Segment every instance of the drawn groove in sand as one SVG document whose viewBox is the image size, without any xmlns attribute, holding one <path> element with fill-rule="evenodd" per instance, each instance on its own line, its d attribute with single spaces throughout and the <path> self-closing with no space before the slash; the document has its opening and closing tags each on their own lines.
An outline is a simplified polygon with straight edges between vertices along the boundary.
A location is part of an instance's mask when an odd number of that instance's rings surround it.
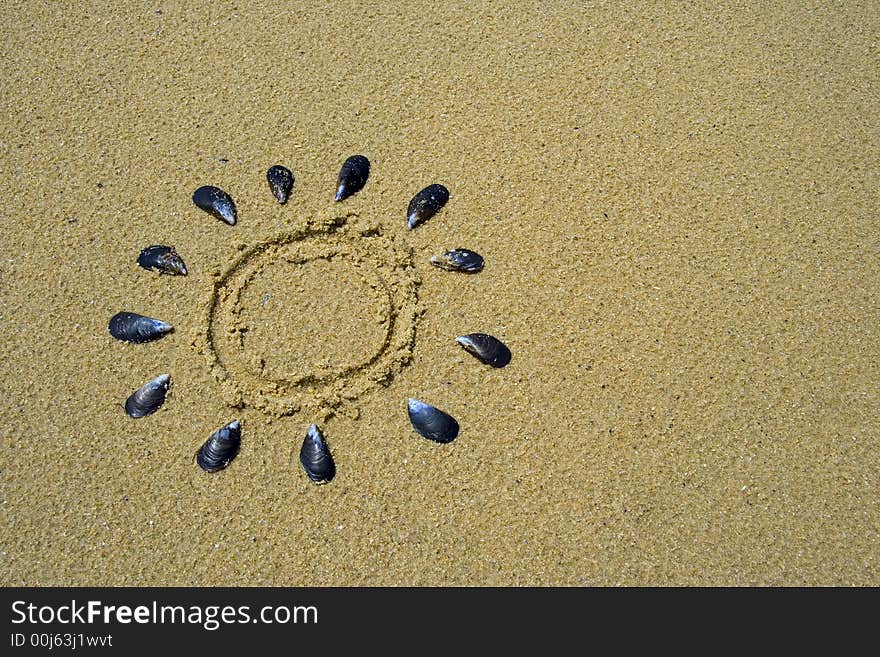
<svg viewBox="0 0 880 657">
<path fill-rule="evenodd" d="M 375 226 L 358 227 L 357 214 L 347 214 L 279 236 L 246 250 L 214 284 L 208 312 L 205 352 L 226 399 L 232 406 L 252 406 L 277 415 L 289 415 L 305 409 L 318 416 L 331 416 L 341 405 L 382 384 L 411 361 L 415 334 L 418 276 L 411 251 Z"/>
</svg>

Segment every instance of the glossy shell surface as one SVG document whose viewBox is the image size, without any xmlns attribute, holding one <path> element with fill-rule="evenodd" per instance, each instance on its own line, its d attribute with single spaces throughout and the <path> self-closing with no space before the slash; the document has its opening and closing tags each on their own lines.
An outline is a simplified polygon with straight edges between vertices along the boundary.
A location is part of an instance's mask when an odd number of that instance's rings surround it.
<svg viewBox="0 0 880 657">
<path fill-rule="evenodd" d="M 329 482 L 335 474 L 335 465 L 329 450 L 321 432 L 316 424 L 312 424 L 308 429 L 300 450 L 300 463 L 311 480 L 316 483 L 321 484 Z"/>
<path fill-rule="evenodd" d="M 170 385 L 170 375 L 162 374 L 146 383 L 128 397 L 124 405 L 125 412 L 132 418 L 140 418 L 151 414 L 158 410 L 164 402 Z"/>
<path fill-rule="evenodd" d="M 174 329 L 171 325 L 163 321 L 130 312 L 119 312 L 110 319 L 108 326 L 109 333 L 116 339 L 128 342 L 139 343 L 149 342 L 159 339 Z"/>
<path fill-rule="evenodd" d="M 337 191 L 335 197 L 335 201 L 341 201 L 360 191 L 365 185 L 369 176 L 370 168 L 370 162 L 364 155 L 353 155 L 346 159 L 341 168 L 338 176 Z"/>
<path fill-rule="evenodd" d="M 193 194 L 192 200 L 196 206 L 220 220 L 230 225 L 235 225 L 237 221 L 237 210 L 234 202 L 230 195 L 223 190 L 214 186 L 207 185 L 198 188 Z"/>
<path fill-rule="evenodd" d="M 484 258 L 479 254 L 470 250 L 461 248 L 445 251 L 441 254 L 433 256 L 429 259 L 431 264 L 442 269 L 467 273 L 477 273 L 483 270 L 484 264 Z"/>
<path fill-rule="evenodd" d="M 273 165 L 267 172 L 267 179 L 271 192 L 279 203 L 283 205 L 289 200 L 294 184 L 294 177 L 292 171 L 281 165 Z"/>
<path fill-rule="evenodd" d="M 202 446 L 197 453 L 196 459 L 199 466 L 207 472 L 215 472 L 228 466 L 238 453 L 241 439 L 241 428 L 238 420 L 234 420 L 215 431 Z"/>
<path fill-rule="evenodd" d="M 438 443 L 448 443 L 455 439 L 459 432 L 459 424 L 452 416 L 437 408 L 419 400 L 410 398 L 408 402 L 408 414 L 414 429 L 422 436 Z"/>
<path fill-rule="evenodd" d="M 449 198 L 449 192 L 447 188 L 441 184 L 431 184 L 416 194 L 411 200 L 408 206 L 407 215 L 407 220 L 409 228 L 411 229 L 433 217 L 438 211 L 444 207 Z"/>
<path fill-rule="evenodd" d="M 493 336 L 483 333 L 471 333 L 471 334 L 460 336 L 456 338 L 456 342 L 468 352 L 484 363 L 496 368 L 500 368 L 506 366 L 511 360 L 511 353 L 508 347 L 498 339 Z"/>
<path fill-rule="evenodd" d="M 145 269 L 159 272 L 160 274 L 181 275 L 187 275 L 185 263 L 172 246 L 158 245 L 154 245 L 144 248 L 140 253 L 137 260 L 138 265 Z"/>
</svg>

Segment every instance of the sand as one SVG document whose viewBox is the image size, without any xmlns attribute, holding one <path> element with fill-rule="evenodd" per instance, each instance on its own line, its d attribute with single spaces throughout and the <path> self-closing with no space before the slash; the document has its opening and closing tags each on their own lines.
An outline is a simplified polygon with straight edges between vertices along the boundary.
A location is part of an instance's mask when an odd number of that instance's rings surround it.
<svg viewBox="0 0 880 657">
<path fill-rule="evenodd" d="M 880 585 L 880 311 L 880 174 L 880 17 L 871 3 L 670 3 L 614 2 L 342 3 L 160 2 L 6 2 L 0 10 L 3 90 L 0 120 L 0 393 L 0 585 Z M 227 337 L 244 327 L 230 384 L 207 342 L 216 291 L 246 254 L 283 243 L 294 249 L 260 265 L 220 324 Z M 243 424 L 242 450 L 226 470 L 207 475 L 192 458 L 211 432 L 235 418 Z M 434 404 L 458 418 L 462 431 L 451 444 L 435 444 L 414 433 L 405 411 L 409 396 Z M 297 462 L 306 427 L 318 418 L 338 470 L 328 485 L 312 485 Z M 175 332 L 150 344 L 125 344 L 108 335 L 108 318 L 124 309 L 169 321 Z M 302 241 L 278 239 L 351 213 L 359 222 L 342 242 L 345 258 L 320 257 L 326 234 L 298 255 Z M 120 406 L 133 389 L 164 371 L 172 376 L 171 394 L 159 412 L 135 421 Z M 500 337 L 514 354 L 507 368 L 488 368 L 456 345 L 454 336 L 479 331 Z M 228 227 L 192 205 L 192 192 L 204 183 L 221 186 L 237 201 L 239 224 Z M 452 197 L 440 213 L 412 231 L 406 227 L 406 204 L 431 182 L 447 185 Z M 333 201 L 338 167 L 355 152 L 369 156 L 373 168 L 364 190 L 339 204 Z M 150 244 L 173 244 L 188 266 L 186 277 L 161 276 L 136 266 L 139 251 Z M 468 276 L 431 267 L 429 256 L 454 246 L 474 249 L 487 259 L 484 272 Z M 289 166 L 296 178 L 292 199 L 280 206 L 269 192 L 264 172 L 274 163 Z M 390 346 L 397 318 L 412 315 L 413 333 Z M 363 240 L 388 240 L 372 268 Z M 413 281 L 397 302 L 391 291 Z M 385 364 L 360 378 L 369 362 Z"/>
</svg>

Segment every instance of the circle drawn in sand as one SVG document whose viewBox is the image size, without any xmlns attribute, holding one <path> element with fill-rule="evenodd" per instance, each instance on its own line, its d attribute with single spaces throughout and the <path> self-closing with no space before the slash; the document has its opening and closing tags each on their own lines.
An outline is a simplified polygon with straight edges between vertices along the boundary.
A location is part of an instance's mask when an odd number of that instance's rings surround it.
<svg viewBox="0 0 880 657">
<path fill-rule="evenodd" d="M 412 359 L 417 313 L 417 277 L 410 248 L 403 248 L 375 227 L 358 230 L 348 221 L 357 215 L 350 215 L 277 237 L 246 250 L 214 284 L 209 311 L 206 350 L 213 372 L 232 406 L 251 405 L 276 415 L 288 415 L 303 409 L 328 414 L 367 391 L 386 382 Z"/>
</svg>

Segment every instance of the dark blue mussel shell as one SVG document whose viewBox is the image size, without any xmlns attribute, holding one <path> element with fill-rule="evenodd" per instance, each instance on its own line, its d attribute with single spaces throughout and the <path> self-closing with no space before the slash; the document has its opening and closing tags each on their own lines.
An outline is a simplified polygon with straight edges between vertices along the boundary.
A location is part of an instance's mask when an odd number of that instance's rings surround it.
<svg viewBox="0 0 880 657">
<path fill-rule="evenodd" d="M 329 450 L 321 432 L 316 424 L 312 424 L 308 429 L 300 450 L 300 462 L 306 473 L 313 482 L 320 484 L 329 482 L 335 474 L 335 465 Z"/>
<path fill-rule="evenodd" d="M 287 202 L 290 197 L 294 183 L 294 177 L 292 171 L 281 165 L 273 165 L 267 172 L 267 179 L 271 192 L 279 203 L 283 205 Z"/>
<path fill-rule="evenodd" d="M 125 412 L 132 418 L 140 418 L 151 414 L 158 410 L 164 402 L 170 385 L 170 375 L 162 374 L 146 383 L 128 397 L 124 405 Z"/>
<path fill-rule="evenodd" d="M 108 325 L 108 329 L 112 337 L 126 342 L 141 343 L 157 340 L 173 329 L 172 325 L 162 321 L 130 312 L 119 312 L 111 318 Z"/>
<path fill-rule="evenodd" d="M 473 251 L 467 249 L 459 248 L 445 251 L 441 254 L 430 257 L 431 264 L 442 269 L 467 273 L 478 273 L 484 268 L 484 260 L 481 255 Z"/>
<path fill-rule="evenodd" d="M 444 207 L 449 198 L 449 192 L 447 188 L 441 184 L 431 184 L 416 194 L 411 200 L 408 206 L 407 215 L 408 226 L 411 229 L 434 216 L 438 211 Z"/>
<path fill-rule="evenodd" d="M 466 335 L 457 337 L 455 341 L 468 352 L 484 363 L 496 368 L 505 367 L 511 360 L 512 356 L 508 347 L 498 339 L 493 336 L 483 333 L 472 333 Z"/>
<path fill-rule="evenodd" d="M 408 412 L 410 420 L 415 430 L 424 437 L 439 443 L 448 443 L 455 439 L 459 432 L 459 424 L 452 416 L 422 401 L 410 398 L 408 402 Z"/>
<path fill-rule="evenodd" d="M 158 245 L 153 245 L 145 248 L 140 252 L 137 261 L 138 265 L 148 270 L 157 271 L 161 274 L 180 275 L 187 275 L 185 263 L 172 246 Z"/>
<path fill-rule="evenodd" d="M 346 159 L 341 168 L 338 177 L 337 191 L 335 197 L 335 201 L 341 201 L 358 192 L 363 188 L 366 183 L 369 176 L 370 168 L 370 162 L 364 155 L 353 155 Z"/>
<path fill-rule="evenodd" d="M 207 472 L 215 472 L 228 466 L 238 453 L 241 440 L 241 428 L 238 420 L 234 420 L 215 431 L 202 446 L 197 453 L 196 458 L 198 465 Z"/>
<path fill-rule="evenodd" d="M 235 204 L 232 198 L 223 190 L 214 186 L 207 185 L 198 188 L 194 193 L 192 199 L 196 206 L 220 220 L 230 225 L 235 225 L 237 221 L 237 212 Z"/>
</svg>

